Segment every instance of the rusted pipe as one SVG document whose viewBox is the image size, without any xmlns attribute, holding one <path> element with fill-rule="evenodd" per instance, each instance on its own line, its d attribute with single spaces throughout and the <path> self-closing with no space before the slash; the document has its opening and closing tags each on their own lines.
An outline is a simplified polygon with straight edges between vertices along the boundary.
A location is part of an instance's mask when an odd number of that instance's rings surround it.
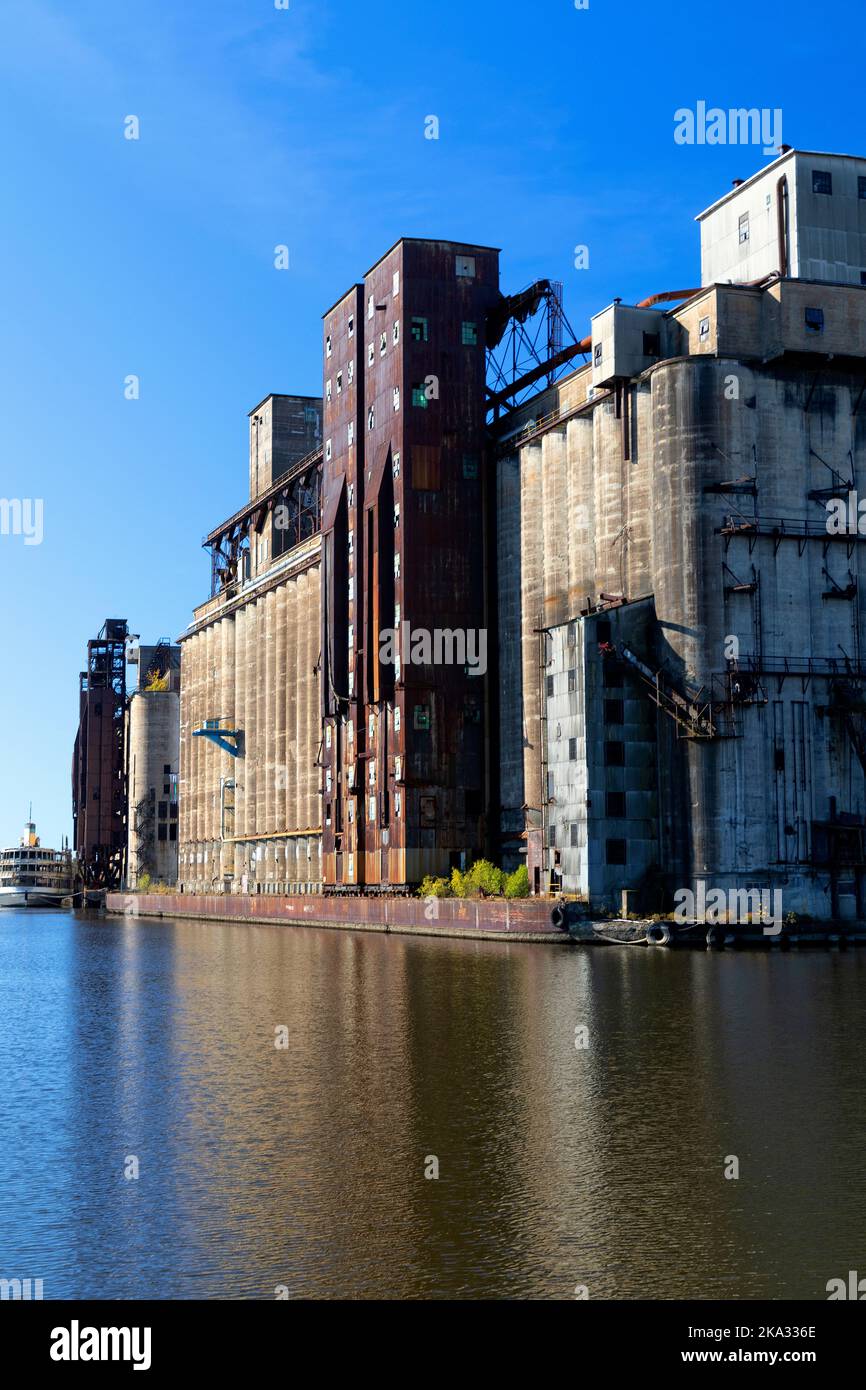
<svg viewBox="0 0 866 1390">
<path fill-rule="evenodd" d="M 786 176 L 782 175 L 777 182 L 777 217 L 779 261 L 779 273 L 782 278 L 787 277 L 789 268 L 788 243 L 788 189 Z"/>
<path fill-rule="evenodd" d="M 702 292 L 706 287 L 667 291 L 653 295 L 639 302 L 635 307 L 640 308 L 647 308 L 662 302 L 688 299 Z"/>
</svg>

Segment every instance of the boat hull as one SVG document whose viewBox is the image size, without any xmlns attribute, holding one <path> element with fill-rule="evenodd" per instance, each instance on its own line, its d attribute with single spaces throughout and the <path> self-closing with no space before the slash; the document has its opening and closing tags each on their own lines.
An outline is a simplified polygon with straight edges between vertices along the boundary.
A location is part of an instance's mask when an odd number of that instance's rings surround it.
<svg viewBox="0 0 866 1390">
<path fill-rule="evenodd" d="M 72 891 L 63 892 L 40 888 L 26 888 L 14 887 L 0 889 L 0 908 L 59 908 L 72 903 L 74 896 Z"/>
</svg>

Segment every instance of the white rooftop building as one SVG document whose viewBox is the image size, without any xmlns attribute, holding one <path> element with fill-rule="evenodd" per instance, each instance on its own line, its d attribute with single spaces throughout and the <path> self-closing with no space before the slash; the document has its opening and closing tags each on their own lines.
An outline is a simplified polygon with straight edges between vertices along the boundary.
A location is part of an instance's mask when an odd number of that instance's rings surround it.
<svg viewBox="0 0 866 1390">
<path fill-rule="evenodd" d="M 749 283 L 777 272 L 786 277 L 858 285 L 866 284 L 866 159 L 845 155 L 782 148 L 784 152 L 768 166 L 742 182 L 697 217 L 701 231 L 701 285 L 726 282 Z"/>
</svg>

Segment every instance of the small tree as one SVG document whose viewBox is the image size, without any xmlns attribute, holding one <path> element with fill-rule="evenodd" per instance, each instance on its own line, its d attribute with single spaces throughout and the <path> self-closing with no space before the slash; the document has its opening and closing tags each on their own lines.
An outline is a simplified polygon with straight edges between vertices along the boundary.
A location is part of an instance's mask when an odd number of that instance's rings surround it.
<svg viewBox="0 0 866 1390">
<path fill-rule="evenodd" d="M 426 875 L 418 890 L 418 896 L 423 898 L 434 897 L 450 897 L 452 892 L 450 879 L 443 877 L 437 877 Z"/>
<path fill-rule="evenodd" d="M 478 895 L 484 897 L 501 896 L 503 889 L 505 876 L 502 870 L 498 868 L 488 860 L 480 859 L 473 864 L 465 877 L 466 885 L 471 896 Z"/>
<path fill-rule="evenodd" d="M 521 864 L 514 872 L 507 876 L 505 884 L 505 896 L 509 899 L 529 897 L 529 880 L 527 864 Z"/>
</svg>

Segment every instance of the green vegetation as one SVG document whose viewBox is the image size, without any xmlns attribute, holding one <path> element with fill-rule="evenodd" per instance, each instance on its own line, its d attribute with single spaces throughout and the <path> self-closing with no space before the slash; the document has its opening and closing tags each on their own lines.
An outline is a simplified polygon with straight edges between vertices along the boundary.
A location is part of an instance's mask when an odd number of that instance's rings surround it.
<svg viewBox="0 0 866 1390">
<path fill-rule="evenodd" d="M 477 860 L 465 873 L 456 868 L 452 869 L 450 878 L 426 876 L 418 890 L 418 895 L 423 898 L 434 897 L 474 898 L 505 897 L 509 899 L 521 898 L 529 896 L 529 883 L 527 867 L 523 864 L 510 875 L 485 859 Z"/>
<path fill-rule="evenodd" d="M 530 892 L 528 870 L 526 864 L 521 864 L 512 874 L 508 875 L 505 885 L 505 897 L 511 899 L 528 897 Z"/>
</svg>

